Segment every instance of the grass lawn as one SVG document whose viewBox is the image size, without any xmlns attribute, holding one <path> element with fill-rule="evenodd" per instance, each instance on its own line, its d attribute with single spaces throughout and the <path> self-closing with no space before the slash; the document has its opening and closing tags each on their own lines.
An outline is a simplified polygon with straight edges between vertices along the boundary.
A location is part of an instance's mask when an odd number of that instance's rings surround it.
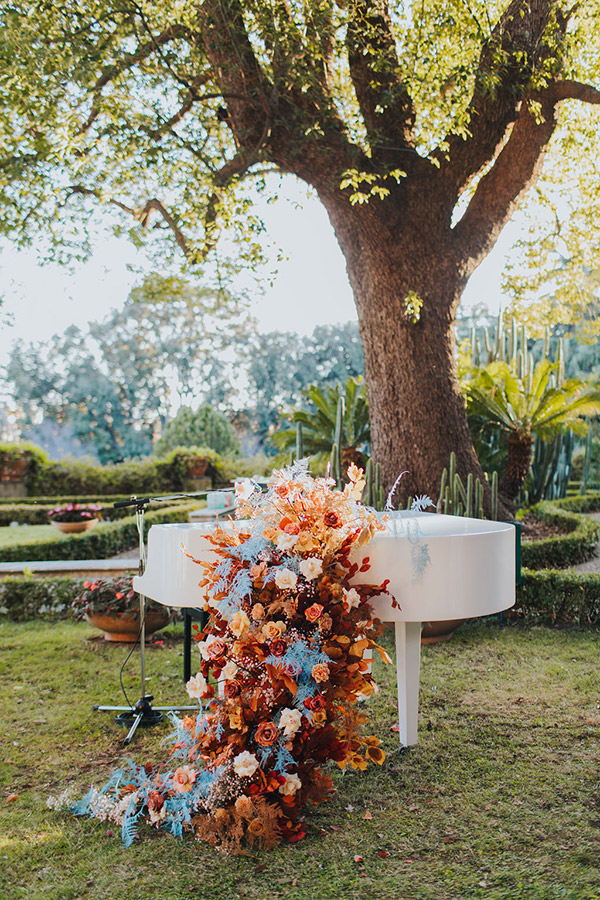
<svg viewBox="0 0 600 900">
<path fill-rule="evenodd" d="M 0 683 L 1 730 L 0 767 L 0 899 L 5 900 L 138 900 L 266 898 L 380 900 L 494 898 L 533 900 L 600 898 L 600 674 L 600 634 L 479 625 L 463 626 L 450 643 L 423 648 L 420 739 L 417 749 L 399 753 L 394 726 L 394 669 L 376 664 L 382 691 L 369 705 L 374 731 L 383 738 L 388 759 L 364 773 L 335 776 L 338 792 L 331 802 L 308 812 L 309 830 L 303 842 L 247 857 L 225 857 L 188 836 L 182 841 L 143 826 L 141 839 L 125 850 L 116 827 L 47 809 L 46 798 L 74 782 L 83 793 L 91 782 L 102 784 L 123 755 L 122 734 L 108 713 L 93 713 L 93 702 L 121 702 L 117 675 L 126 650 L 95 639 L 87 624 L 7 623 L 1 626 Z M 165 631 L 165 642 L 148 650 L 149 689 L 159 704 L 188 701 L 182 683 L 181 626 Z M 166 757 L 168 750 L 159 746 L 169 726 L 139 732 L 127 753 L 139 762 Z M 126 665 L 125 682 L 134 701 L 138 696 L 136 655 Z"/>
<path fill-rule="evenodd" d="M 27 525 L 0 527 L 0 546 L 11 546 L 31 542 L 47 541 L 52 542 L 61 540 L 64 536 L 51 525 Z"/>
</svg>

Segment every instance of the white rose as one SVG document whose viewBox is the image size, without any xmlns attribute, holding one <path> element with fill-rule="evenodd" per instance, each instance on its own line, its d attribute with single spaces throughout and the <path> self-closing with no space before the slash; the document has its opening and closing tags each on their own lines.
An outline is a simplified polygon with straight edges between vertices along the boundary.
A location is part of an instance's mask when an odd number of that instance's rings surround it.
<svg viewBox="0 0 600 900">
<path fill-rule="evenodd" d="M 281 713 L 278 727 L 284 729 L 284 735 L 290 736 L 296 733 L 300 727 L 302 715 L 298 709 L 284 708 Z"/>
<path fill-rule="evenodd" d="M 290 590 L 295 588 L 297 583 L 297 575 L 289 569 L 285 568 L 281 568 L 276 571 L 275 580 L 277 587 L 283 590 Z"/>
<path fill-rule="evenodd" d="M 344 590 L 344 604 L 347 609 L 358 607 L 361 599 L 360 594 L 353 588 L 349 590 Z"/>
<path fill-rule="evenodd" d="M 234 758 L 233 763 L 234 770 L 239 777 L 251 777 L 255 772 L 259 766 L 258 760 L 254 755 L 247 751 L 243 751 Z"/>
<path fill-rule="evenodd" d="M 284 795 L 293 795 L 300 789 L 302 782 L 296 773 L 284 773 L 286 780 L 284 784 L 280 785 L 279 792 Z"/>
<path fill-rule="evenodd" d="M 203 697 L 207 691 L 208 685 L 205 679 L 201 673 L 198 673 L 187 682 L 186 687 L 189 697 L 199 699 Z"/>
<path fill-rule="evenodd" d="M 282 532 L 278 537 L 276 543 L 277 549 L 284 552 L 292 549 L 298 540 L 298 535 L 292 535 Z"/>
<path fill-rule="evenodd" d="M 300 571 L 306 580 L 310 581 L 322 574 L 322 560 L 316 557 L 309 557 L 303 560 L 302 560 L 299 566 Z"/>
<path fill-rule="evenodd" d="M 247 501 L 249 498 L 255 491 L 255 486 L 250 479 L 246 478 L 235 482 L 235 492 L 236 500 L 243 501 Z"/>
<path fill-rule="evenodd" d="M 232 680 L 235 676 L 238 671 L 238 666 L 232 661 L 228 661 L 221 671 L 221 678 L 225 680 Z"/>
</svg>

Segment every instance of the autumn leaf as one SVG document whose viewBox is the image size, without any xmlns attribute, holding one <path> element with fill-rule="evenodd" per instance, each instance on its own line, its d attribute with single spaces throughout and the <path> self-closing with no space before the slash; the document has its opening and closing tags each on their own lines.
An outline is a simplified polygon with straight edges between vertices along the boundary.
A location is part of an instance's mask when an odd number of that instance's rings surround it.
<svg viewBox="0 0 600 900">
<path fill-rule="evenodd" d="M 368 820 L 372 820 L 373 818 L 372 814 L 368 811 L 367 811 L 364 816 L 364 819 Z"/>
<path fill-rule="evenodd" d="M 362 856 L 358 855 L 354 855 L 354 857 L 353 858 L 355 863 L 360 863 L 364 862 L 364 858 Z"/>
<path fill-rule="evenodd" d="M 16 801 L 18 799 L 19 795 L 18 793 L 11 793 L 13 794 L 9 794 L 6 798 L 6 802 L 9 803 Z"/>
</svg>

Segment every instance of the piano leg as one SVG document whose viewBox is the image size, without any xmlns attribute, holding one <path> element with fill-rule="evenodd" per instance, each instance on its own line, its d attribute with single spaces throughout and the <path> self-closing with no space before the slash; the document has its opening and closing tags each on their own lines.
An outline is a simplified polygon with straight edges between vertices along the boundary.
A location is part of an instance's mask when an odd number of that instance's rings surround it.
<svg viewBox="0 0 600 900">
<path fill-rule="evenodd" d="M 418 711 L 420 667 L 421 622 L 395 622 L 395 633 L 399 732 L 400 744 L 405 747 L 417 745 Z"/>
</svg>

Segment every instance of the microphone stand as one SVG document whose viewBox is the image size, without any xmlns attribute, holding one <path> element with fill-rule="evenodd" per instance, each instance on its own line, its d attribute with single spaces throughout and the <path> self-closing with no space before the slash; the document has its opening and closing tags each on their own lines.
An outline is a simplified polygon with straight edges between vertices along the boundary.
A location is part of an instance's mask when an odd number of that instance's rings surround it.
<svg viewBox="0 0 600 900">
<path fill-rule="evenodd" d="M 118 706 L 96 705 L 92 708 L 96 711 L 110 711 L 119 713 L 114 719 L 119 726 L 129 726 L 129 731 L 123 742 L 127 746 L 131 741 L 138 727 L 152 727 L 163 720 L 163 713 L 171 711 L 197 711 L 198 706 L 170 706 L 152 707 L 153 696 L 146 694 L 145 637 L 146 597 L 140 593 L 139 598 L 140 630 L 137 638 L 140 642 L 141 672 L 141 697 L 134 706 Z M 117 509 L 135 507 L 136 523 L 138 533 L 138 552 L 139 556 L 138 569 L 140 576 L 144 574 L 146 559 L 144 536 L 144 518 L 146 507 L 153 501 L 158 502 L 189 497 L 206 496 L 206 491 L 190 493 L 181 493 L 168 496 L 151 498 L 139 498 L 132 496 L 130 500 L 114 502 L 113 507 Z"/>
</svg>

